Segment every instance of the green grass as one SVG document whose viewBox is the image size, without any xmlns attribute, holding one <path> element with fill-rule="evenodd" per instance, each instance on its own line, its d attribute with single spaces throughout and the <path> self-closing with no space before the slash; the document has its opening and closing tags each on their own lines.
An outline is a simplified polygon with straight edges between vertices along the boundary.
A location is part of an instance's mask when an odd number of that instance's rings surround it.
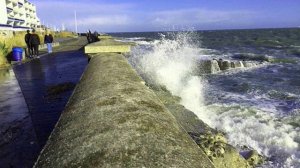
<svg viewBox="0 0 300 168">
<path fill-rule="evenodd" d="M 24 40 L 24 37 L 26 33 L 27 32 L 23 31 L 21 32 L 17 32 L 12 36 L 0 36 L 0 67 L 4 67 L 9 65 L 9 64 L 6 57 L 12 49 L 14 47 L 26 47 L 26 44 Z M 60 38 L 74 37 L 74 33 L 64 31 L 66 32 L 54 32 L 52 33 L 54 37 L 62 37 Z M 41 43 L 43 43 L 44 39 L 44 33 L 38 32 L 36 33 L 39 35 Z"/>
<path fill-rule="evenodd" d="M 0 67 L 8 65 L 7 64 L 7 60 L 5 56 L 8 54 L 8 49 L 6 45 L 4 44 L 6 43 L 1 43 L 0 41 Z"/>
<path fill-rule="evenodd" d="M 63 31 L 61 32 L 57 32 L 53 33 L 54 37 L 60 38 L 64 38 L 73 37 L 77 34 L 72 33 L 74 32 Z"/>
</svg>

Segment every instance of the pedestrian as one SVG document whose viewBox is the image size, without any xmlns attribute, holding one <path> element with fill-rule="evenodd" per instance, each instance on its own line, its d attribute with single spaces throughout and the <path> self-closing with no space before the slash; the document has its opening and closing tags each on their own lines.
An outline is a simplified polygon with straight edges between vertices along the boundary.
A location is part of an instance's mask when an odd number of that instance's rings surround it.
<svg viewBox="0 0 300 168">
<path fill-rule="evenodd" d="M 99 35 L 97 31 L 95 31 L 94 34 L 94 42 L 99 41 L 98 35 Z"/>
<path fill-rule="evenodd" d="M 91 31 L 89 30 L 87 33 L 87 37 L 88 43 L 92 43 L 93 41 L 93 39 Z"/>
<path fill-rule="evenodd" d="M 52 46 L 53 40 L 53 36 L 47 31 L 46 35 L 44 37 L 44 43 L 47 45 L 48 53 L 52 53 Z"/>
<path fill-rule="evenodd" d="M 92 43 L 90 41 L 90 35 L 88 30 L 86 34 L 86 35 L 88 43 Z"/>
<path fill-rule="evenodd" d="M 25 36 L 25 42 L 27 46 L 27 50 L 26 55 L 29 57 L 33 56 L 32 55 L 32 48 L 29 41 L 30 39 L 31 33 L 30 35 L 30 30 L 27 30 L 27 34 Z"/>
<path fill-rule="evenodd" d="M 35 28 L 34 30 L 33 28 L 32 33 L 30 37 L 29 42 L 31 46 L 33 52 L 32 55 L 34 56 L 38 56 L 39 54 L 39 50 L 40 40 L 39 36 L 35 33 Z"/>
</svg>

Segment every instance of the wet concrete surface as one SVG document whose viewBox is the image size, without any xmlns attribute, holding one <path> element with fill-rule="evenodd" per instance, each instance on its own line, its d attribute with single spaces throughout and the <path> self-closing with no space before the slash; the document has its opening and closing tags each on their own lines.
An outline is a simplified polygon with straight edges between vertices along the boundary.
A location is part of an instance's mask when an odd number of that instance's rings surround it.
<svg viewBox="0 0 300 168">
<path fill-rule="evenodd" d="M 56 53 L 52 55 L 47 55 L 38 59 L 36 59 L 26 64 L 19 65 L 14 67 L 14 71 L 20 84 L 21 89 L 23 93 L 29 109 L 36 134 L 40 145 L 43 146 L 55 125 L 58 119 L 74 88 L 63 90 L 58 93 L 54 95 L 47 93 L 50 88 L 60 84 L 71 83 L 75 85 L 79 80 L 84 69 L 87 63 L 87 60 L 82 51 L 74 51 L 72 52 L 64 52 Z"/>
<path fill-rule="evenodd" d="M 33 127 L 30 115 L 22 93 L 17 80 L 14 74 L 12 69 L 5 69 L 0 71 L 0 133 L 0 168 L 13 167 L 25 167 L 23 168 L 31 167 L 39 153 L 40 148 L 37 141 L 35 133 Z"/>
<path fill-rule="evenodd" d="M 81 49 L 86 43 L 85 38 L 80 38 L 63 44 L 59 47 L 54 49 L 55 52 L 51 54 L 44 54 L 39 58 L 35 59 L 23 64 L 14 64 L 13 69 L 3 70 L 0 71 L 0 159 L 0 168 L 22 167 L 32 167 L 40 151 L 46 142 L 58 119 L 82 74 L 87 64 L 87 59 Z"/>
</svg>

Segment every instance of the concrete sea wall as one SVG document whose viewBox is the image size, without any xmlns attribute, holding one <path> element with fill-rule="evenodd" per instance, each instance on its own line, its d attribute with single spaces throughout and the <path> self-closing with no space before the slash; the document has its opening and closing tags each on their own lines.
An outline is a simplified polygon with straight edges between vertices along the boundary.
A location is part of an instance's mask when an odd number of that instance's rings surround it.
<svg viewBox="0 0 300 168">
<path fill-rule="evenodd" d="M 118 42 L 101 40 L 103 41 L 87 46 L 90 61 L 80 81 L 77 85 L 46 145 L 42 151 L 34 167 L 148 167 L 201 167 L 210 168 L 215 167 L 204 153 L 184 130 L 152 90 L 146 87 L 144 82 L 128 63 L 125 57 L 119 53 L 128 52 L 128 48 L 123 46 Z M 99 48 L 106 46 L 104 53 Z M 117 44 L 120 47 L 112 47 Z M 114 50 L 117 48 L 121 50 Z"/>
</svg>

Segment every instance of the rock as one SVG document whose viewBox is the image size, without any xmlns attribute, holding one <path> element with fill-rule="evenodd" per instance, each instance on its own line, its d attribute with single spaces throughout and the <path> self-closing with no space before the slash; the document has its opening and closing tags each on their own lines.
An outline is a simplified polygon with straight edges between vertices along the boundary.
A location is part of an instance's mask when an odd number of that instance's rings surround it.
<svg viewBox="0 0 300 168">
<path fill-rule="evenodd" d="M 215 60 L 200 60 L 198 64 L 198 71 L 200 74 L 207 73 L 215 73 L 221 70 L 220 69 L 220 68 L 217 61 Z"/>
<path fill-rule="evenodd" d="M 264 160 L 263 156 L 259 155 L 257 151 L 255 150 L 249 150 L 251 151 L 246 151 L 244 154 L 244 158 L 245 158 L 249 165 L 254 167 L 263 163 L 265 159 Z"/>
<path fill-rule="evenodd" d="M 235 68 L 239 68 L 244 66 L 243 65 L 242 61 L 236 61 L 234 62 Z"/>
<path fill-rule="evenodd" d="M 222 65 L 223 59 L 220 59 L 217 61 L 220 68 Z"/>
<path fill-rule="evenodd" d="M 212 161 L 216 168 L 246 168 L 250 167 L 247 163 L 247 162 L 238 152 L 234 147 L 228 144 L 224 144 L 223 150 L 224 148 L 225 152 L 222 157 L 215 157 Z"/>
<path fill-rule="evenodd" d="M 224 146 L 227 141 L 225 137 L 220 133 L 216 133 L 216 134 L 211 133 L 201 134 L 189 133 L 191 136 L 195 141 L 204 151 L 211 159 L 211 160 L 217 157 L 223 157 L 225 152 Z"/>
<path fill-rule="evenodd" d="M 222 61 L 221 64 L 220 69 L 222 70 L 226 70 L 231 68 L 231 63 L 229 61 L 225 60 L 226 61 Z"/>
<path fill-rule="evenodd" d="M 226 70 L 231 68 L 231 62 L 226 60 L 219 59 L 218 62 L 217 60 L 220 70 Z"/>
<path fill-rule="evenodd" d="M 247 68 L 252 67 L 256 66 L 257 65 L 253 62 L 243 61 L 244 68 L 245 67 L 249 67 Z"/>
<path fill-rule="evenodd" d="M 234 62 L 230 62 L 231 66 L 231 68 L 236 68 L 235 65 L 235 63 Z"/>
<path fill-rule="evenodd" d="M 249 167 L 247 161 L 242 157 L 241 156 L 235 148 L 228 144 L 226 139 L 223 134 L 219 132 L 215 133 L 208 132 L 204 134 L 200 134 L 194 133 L 189 132 L 190 135 L 194 140 L 200 147 L 211 160 L 216 168 L 240 168 Z"/>
<path fill-rule="evenodd" d="M 240 68 L 244 67 L 248 68 L 256 66 L 260 64 L 263 64 L 263 62 L 249 61 L 244 60 L 242 61 L 230 61 L 221 59 L 217 60 L 213 59 L 214 60 L 200 60 L 198 63 L 197 71 L 197 75 L 202 74 L 212 74 L 216 73 L 220 71 L 236 68 Z"/>
<path fill-rule="evenodd" d="M 211 63 L 211 67 L 212 73 L 216 73 L 216 72 L 220 71 L 220 68 L 217 61 L 216 60 L 212 60 Z"/>
</svg>

